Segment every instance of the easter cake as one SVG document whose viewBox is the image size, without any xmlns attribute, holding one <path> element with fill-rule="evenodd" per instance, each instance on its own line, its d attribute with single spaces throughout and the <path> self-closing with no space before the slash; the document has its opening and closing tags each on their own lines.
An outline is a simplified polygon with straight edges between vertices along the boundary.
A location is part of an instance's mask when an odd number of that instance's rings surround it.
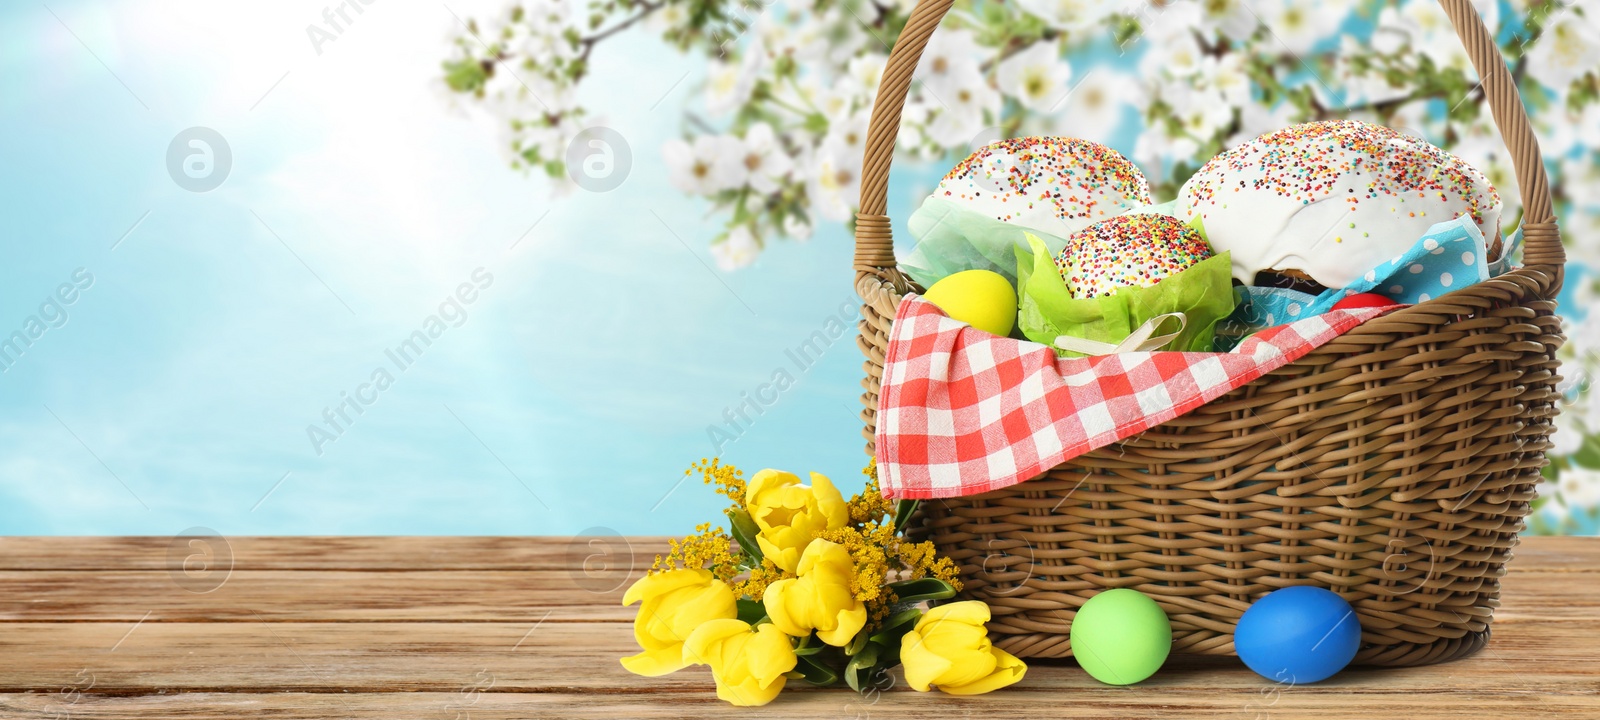
<svg viewBox="0 0 1600 720">
<path fill-rule="evenodd" d="M 953 168 L 939 184 L 933 194 L 1000 221 L 1067 238 L 1094 223 L 1151 203 L 1149 186 L 1142 172 L 1121 154 L 1101 144 L 1077 138 L 1061 137 L 1025 137 L 998 141 L 979 149 Z"/>
<path fill-rule="evenodd" d="M 1468 215 L 1486 241 L 1489 258 L 1500 255 L 1502 199 L 1483 174 L 1460 159 L 1423 140 L 1383 127 L 1352 120 L 1307 123 L 1268 133 L 1213 158 L 1181 187 L 1178 214 L 1185 219 L 1199 218 L 1215 251 L 1231 253 L 1235 280 L 1248 285 L 1347 287 L 1373 268 L 1396 257 L 1437 223 Z"/>
<path fill-rule="evenodd" d="M 1198 231 L 1169 216 L 1160 214 L 1128 214 L 1097 222 L 1070 238 L 1066 246 L 1056 257 L 1057 268 L 1073 298 L 1086 298 L 1113 295 L 1118 287 L 1149 287 L 1212 256 L 1212 249 Z"/>
</svg>

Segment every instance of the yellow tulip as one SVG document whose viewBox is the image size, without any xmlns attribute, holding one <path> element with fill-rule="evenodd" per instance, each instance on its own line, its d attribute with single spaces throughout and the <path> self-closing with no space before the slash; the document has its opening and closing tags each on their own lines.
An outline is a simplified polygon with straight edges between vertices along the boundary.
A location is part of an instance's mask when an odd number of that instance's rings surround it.
<svg viewBox="0 0 1600 720">
<path fill-rule="evenodd" d="M 737 612 L 736 599 L 730 587 L 704 569 L 677 569 L 648 575 L 636 582 L 625 592 L 623 606 L 643 601 L 634 624 L 635 637 L 643 652 L 621 659 L 623 666 L 635 674 L 651 677 L 668 674 L 684 667 L 684 642 L 696 628 L 708 621 L 736 618 Z"/>
<path fill-rule="evenodd" d="M 769 617 L 775 626 L 789 636 L 804 637 L 816 630 L 820 639 L 827 644 L 840 647 L 846 646 L 867 622 L 867 612 L 864 603 L 852 594 L 850 587 L 855 572 L 854 561 L 845 547 L 827 540 L 818 539 L 808 545 L 800 558 L 796 577 L 772 582 L 764 591 L 763 601 Z"/>
<path fill-rule="evenodd" d="M 812 486 L 802 485 L 795 474 L 769 469 L 757 472 L 750 480 L 745 493 L 746 505 L 759 530 L 756 540 L 763 555 L 785 570 L 792 572 L 796 570 L 802 550 L 818 535 L 825 531 L 841 529 L 848 521 L 848 510 L 840 493 L 824 475 L 811 473 Z"/>
<path fill-rule="evenodd" d="M 903 636 L 900 656 L 906 680 L 915 690 L 926 692 L 932 684 L 947 693 L 959 695 L 983 694 L 1012 684 L 1023 679 L 1026 667 L 1021 660 L 993 646 L 988 638 L 985 625 L 990 618 L 989 608 L 982 601 L 965 601 L 938 606 L 925 613 L 913 630 Z"/>
<path fill-rule="evenodd" d="M 776 697 L 786 684 L 786 673 L 794 669 L 797 659 L 789 638 L 772 624 L 762 624 L 754 628 L 747 623 L 736 619 L 718 619 L 703 623 L 691 633 L 683 647 L 683 663 L 710 665 L 720 699 L 738 706 L 758 706 L 766 704 Z"/>
</svg>

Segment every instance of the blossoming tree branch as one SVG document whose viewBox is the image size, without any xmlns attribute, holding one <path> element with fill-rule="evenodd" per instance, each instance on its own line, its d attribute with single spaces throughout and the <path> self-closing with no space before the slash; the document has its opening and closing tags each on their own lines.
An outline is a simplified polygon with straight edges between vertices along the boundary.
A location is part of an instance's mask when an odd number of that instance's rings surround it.
<svg viewBox="0 0 1600 720">
<path fill-rule="evenodd" d="M 950 163 L 989 141 L 1024 135 L 1065 133 L 1124 149 L 1145 170 L 1157 200 L 1167 199 L 1206 158 L 1260 133 L 1311 120 L 1350 116 L 1424 136 L 1484 170 L 1505 196 L 1517 195 L 1510 159 L 1483 104 L 1478 79 L 1452 26 L 1436 0 L 1018 0 L 1014 4 L 958 0 L 924 53 L 902 119 L 896 151 L 907 161 Z M 707 59 L 700 96 L 684 112 L 681 137 L 659 149 L 675 188 L 710 203 L 717 228 L 710 247 L 719 267 L 729 271 L 750 265 L 770 242 L 808 239 L 816 225 L 853 222 L 869 112 L 890 50 L 915 0 L 527 0 L 492 18 L 469 20 L 443 65 L 445 83 L 493 120 L 513 167 L 542 174 L 558 189 L 570 183 L 563 155 L 592 114 L 574 100 L 595 53 L 630 29 L 640 29 L 681 52 Z M 1600 9 L 1576 0 L 1474 0 L 1517 78 L 1545 154 L 1575 264 L 1600 265 L 1600 155 Z M 1591 393 L 1586 405 L 1563 412 L 1555 453 L 1557 468 L 1582 482 L 1561 482 L 1560 507 L 1594 513 L 1600 491 L 1600 404 Z M 1568 375 L 1587 378 L 1600 366 L 1595 329 L 1569 331 Z M 1595 303 L 1593 277 L 1573 272 L 1578 307 Z"/>
</svg>

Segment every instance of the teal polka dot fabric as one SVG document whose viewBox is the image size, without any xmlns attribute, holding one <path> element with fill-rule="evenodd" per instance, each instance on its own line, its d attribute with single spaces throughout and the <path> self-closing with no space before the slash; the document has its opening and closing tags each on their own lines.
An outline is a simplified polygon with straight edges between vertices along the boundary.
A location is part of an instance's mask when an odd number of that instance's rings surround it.
<svg viewBox="0 0 1600 720">
<path fill-rule="evenodd" d="M 1362 293 L 1375 293 L 1404 304 L 1425 302 L 1509 271 L 1512 267 L 1511 258 L 1521 245 L 1520 233 L 1507 237 L 1501 258 L 1490 264 L 1486 239 L 1468 216 L 1437 224 L 1405 252 L 1369 271 L 1350 287 L 1330 290 L 1314 295 L 1287 289 L 1244 286 L 1235 288 L 1238 304 L 1234 313 L 1217 326 L 1216 351 L 1226 352 L 1245 337 L 1259 330 L 1322 314 L 1346 296 Z"/>
<path fill-rule="evenodd" d="M 1487 241 L 1469 217 L 1434 225 L 1430 231 L 1406 252 L 1368 272 L 1352 287 L 1333 293 L 1335 303 L 1339 295 L 1373 292 L 1407 304 L 1424 302 L 1477 283 L 1492 277 L 1487 255 Z"/>
</svg>

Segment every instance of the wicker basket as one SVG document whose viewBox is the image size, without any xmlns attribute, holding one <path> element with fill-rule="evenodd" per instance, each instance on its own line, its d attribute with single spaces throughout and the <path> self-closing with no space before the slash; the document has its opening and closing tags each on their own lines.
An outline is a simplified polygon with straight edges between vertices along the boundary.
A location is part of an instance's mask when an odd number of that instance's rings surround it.
<svg viewBox="0 0 1600 720">
<path fill-rule="evenodd" d="M 1562 282 L 1564 257 L 1544 166 L 1512 76 L 1469 0 L 1441 0 L 1483 80 L 1483 93 L 1511 153 L 1524 204 L 1525 268 L 1363 324 L 1300 360 L 1162 426 L 1065 463 L 1030 481 L 979 496 L 922 502 L 916 529 L 961 566 L 965 597 L 989 603 L 996 645 L 1023 657 L 1070 657 L 1069 628 L 1077 608 L 1101 590 L 1130 586 L 1157 600 L 1173 622 L 1175 653 L 1232 654 L 1234 625 L 1249 604 L 1271 590 L 1296 584 L 1329 587 L 1352 603 L 1364 632 L 1358 664 L 1417 665 L 1463 657 L 1485 645 L 1501 579 L 1535 492 L 1557 409 L 1557 348 L 1563 343 L 1554 300 Z M 902 109 L 920 54 L 953 0 L 921 0 L 895 44 L 873 109 L 864 160 L 854 262 L 857 291 L 864 300 L 858 345 L 867 357 L 863 416 L 870 454 L 887 339 L 899 300 L 917 287 L 896 268 L 885 202 L 887 179 Z"/>
</svg>

